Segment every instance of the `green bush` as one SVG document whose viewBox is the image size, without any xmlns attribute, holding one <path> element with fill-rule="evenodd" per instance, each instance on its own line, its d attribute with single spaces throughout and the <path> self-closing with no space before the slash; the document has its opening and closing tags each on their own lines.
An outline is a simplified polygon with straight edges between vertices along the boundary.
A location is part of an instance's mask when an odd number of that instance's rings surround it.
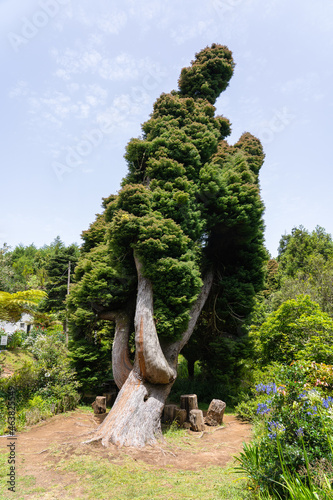
<svg viewBox="0 0 333 500">
<path fill-rule="evenodd" d="M 48 330 L 36 329 L 26 338 L 30 340 L 26 344 L 35 358 L 33 362 L 26 362 L 22 368 L 16 371 L 12 377 L 0 380 L 0 414 L 1 418 L 0 431 L 6 433 L 7 425 L 7 402 L 9 390 L 15 391 L 17 413 L 16 418 L 17 429 L 21 429 L 25 425 L 30 425 L 54 414 L 73 409 L 77 406 L 80 398 L 78 391 L 79 383 L 76 379 L 76 372 L 71 366 L 71 362 L 68 351 L 58 331 L 50 333 Z"/>
<path fill-rule="evenodd" d="M 14 349 L 18 347 L 21 347 L 23 339 L 24 339 L 24 333 L 26 333 L 22 330 L 15 330 L 9 337 L 7 347 L 10 349 Z"/>
<path fill-rule="evenodd" d="M 319 305 L 311 300 L 309 296 L 299 295 L 296 299 L 286 300 L 275 312 L 271 313 L 258 330 L 256 327 L 252 331 L 252 336 L 255 340 L 259 335 L 262 351 L 263 362 L 269 362 L 276 361 L 284 363 L 289 363 L 296 359 L 305 359 L 311 361 L 333 364 L 333 319 L 326 313 L 321 310 Z"/>
</svg>

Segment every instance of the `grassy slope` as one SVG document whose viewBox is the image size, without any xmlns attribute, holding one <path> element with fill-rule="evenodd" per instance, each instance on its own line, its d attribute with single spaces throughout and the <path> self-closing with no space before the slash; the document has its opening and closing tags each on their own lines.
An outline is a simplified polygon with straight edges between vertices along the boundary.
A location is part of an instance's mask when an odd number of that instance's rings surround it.
<svg viewBox="0 0 333 500">
<path fill-rule="evenodd" d="M 0 364 L 1 368 L 7 368 L 10 372 L 14 372 L 22 367 L 26 361 L 34 360 L 32 354 L 27 351 L 23 349 L 18 348 L 16 349 L 10 349 L 2 350 L 0 354 Z"/>
</svg>

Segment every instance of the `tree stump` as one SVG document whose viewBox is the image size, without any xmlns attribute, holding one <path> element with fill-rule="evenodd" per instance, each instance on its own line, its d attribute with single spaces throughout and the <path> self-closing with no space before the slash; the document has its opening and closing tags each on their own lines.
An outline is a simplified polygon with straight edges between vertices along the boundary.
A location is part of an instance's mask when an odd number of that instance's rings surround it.
<svg viewBox="0 0 333 500">
<path fill-rule="evenodd" d="M 97 396 L 95 401 L 92 403 L 93 411 L 94 409 L 94 414 L 101 414 L 106 413 L 106 397 L 104 396 Z"/>
<path fill-rule="evenodd" d="M 172 423 L 174 420 L 176 415 L 177 405 L 170 404 L 172 405 L 165 405 L 164 408 L 162 419 L 163 422 L 166 423 Z"/>
<path fill-rule="evenodd" d="M 103 397 L 104 395 L 106 398 L 106 406 L 108 407 L 112 407 L 117 397 L 117 391 L 115 390 L 112 391 L 103 393 Z"/>
<path fill-rule="evenodd" d="M 175 415 L 175 419 L 180 427 L 186 422 L 187 418 L 187 413 L 185 409 L 182 409 L 176 408 Z"/>
<path fill-rule="evenodd" d="M 180 398 L 180 407 L 181 409 L 185 409 L 187 413 L 186 420 L 189 420 L 190 412 L 190 411 L 194 409 L 198 409 L 197 395 L 195 394 L 189 394 L 187 395 L 182 395 Z"/>
<path fill-rule="evenodd" d="M 207 414 L 204 420 L 206 425 L 214 426 L 222 425 L 224 413 L 226 407 L 226 403 L 222 401 L 217 399 L 213 399 L 210 404 L 208 409 Z"/>
<path fill-rule="evenodd" d="M 189 419 L 191 424 L 191 428 L 192 430 L 197 432 L 204 431 L 205 429 L 203 414 L 202 410 L 196 409 L 194 409 L 190 411 L 190 415 Z"/>
</svg>

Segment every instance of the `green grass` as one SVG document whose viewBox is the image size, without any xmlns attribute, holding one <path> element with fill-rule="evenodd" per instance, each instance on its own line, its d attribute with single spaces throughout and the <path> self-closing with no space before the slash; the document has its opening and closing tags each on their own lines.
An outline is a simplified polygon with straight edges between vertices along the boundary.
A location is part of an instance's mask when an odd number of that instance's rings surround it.
<svg viewBox="0 0 333 500">
<path fill-rule="evenodd" d="M 244 499 L 244 484 L 236 478 L 230 469 L 222 469 L 215 467 L 194 471 L 154 468 L 144 463 L 130 459 L 120 465 L 111 463 L 106 459 L 97 460 L 89 456 L 74 456 L 69 460 L 62 463 L 60 467 L 64 470 L 74 472 L 86 480 L 80 479 L 80 483 L 83 488 L 84 499 L 97 499 L 112 498 L 116 500 L 130 499 L 145 500 L 177 500 L 182 499 L 195 500 L 202 498 L 213 500 L 229 499 L 231 500 Z M 100 484 L 104 485 L 101 491 Z"/>
<path fill-rule="evenodd" d="M 172 466 L 158 467 L 146 463 L 126 455 L 126 450 L 119 456 L 112 455 L 112 451 L 99 455 L 97 450 L 79 447 L 69 454 L 69 449 L 57 448 L 52 451 L 52 464 L 46 460 L 45 465 L 54 472 L 71 479 L 68 486 L 58 485 L 56 481 L 43 488 L 36 486 L 36 477 L 18 475 L 15 498 L 22 499 L 26 498 L 41 499 L 60 498 L 64 500 L 82 499 L 91 500 L 109 498 L 113 500 L 196 500 L 202 498 L 206 500 L 243 500 L 251 498 L 247 492 L 245 479 L 240 479 L 230 466 L 226 468 L 215 467 L 202 468 L 194 471 L 177 469 Z M 165 452 L 176 447 L 183 448 L 182 444 L 188 445 L 188 434 L 183 430 L 172 426 L 163 433 L 167 441 L 163 447 Z M 0 459 L 0 500 L 5 500 L 9 499 L 5 477 L 8 471 L 7 454 L 1 453 Z"/>
<path fill-rule="evenodd" d="M 26 350 L 19 348 L 14 349 L 2 350 L 0 356 L 0 365 L 2 368 L 5 367 L 9 370 L 13 372 L 19 369 L 23 366 L 25 362 L 30 361 L 34 359 L 33 355 Z"/>
</svg>

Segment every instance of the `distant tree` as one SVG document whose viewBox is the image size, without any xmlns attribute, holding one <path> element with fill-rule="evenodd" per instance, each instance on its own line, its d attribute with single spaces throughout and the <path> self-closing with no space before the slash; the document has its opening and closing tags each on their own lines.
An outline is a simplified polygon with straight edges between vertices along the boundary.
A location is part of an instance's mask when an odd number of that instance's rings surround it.
<svg viewBox="0 0 333 500">
<path fill-rule="evenodd" d="M 283 236 L 280 242 L 277 273 L 274 270 L 274 286 L 270 288 L 267 292 L 268 301 L 267 306 L 270 311 L 275 310 L 284 302 L 290 299 L 294 299 L 299 295 L 309 295 L 313 301 L 318 302 L 322 310 L 333 316 L 333 243 L 331 235 L 327 234 L 324 229 L 318 225 L 314 231 L 309 232 L 301 226 L 298 228 L 294 228 L 291 234 Z"/>
<path fill-rule="evenodd" d="M 160 417 L 166 399 L 175 380 L 178 355 L 190 338 L 198 323 L 198 335 L 203 324 L 215 324 L 214 330 L 235 336 L 241 335 L 241 323 L 251 309 L 255 293 L 262 288 L 266 255 L 263 243 L 263 205 L 260 197 L 258 174 L 264 158 L 260 141 L 246 132 L 233 147 L 224 140 L 230 133 L 230 122 L 222 116 L 214 116 L 216 97 L 226 88 L 233 73 L 234 64 L 231 52 L 224 46 L 213 44 L 197 54 L 191 66 L 182 70 L 179 82 L 179 91 L 163 94 L 157 99 L 150 119 L 142 125 L 143 137 L 129 141 L 125 155 L 129 170 L 118 195 L 104 200 L 104 211 L 84 234 L 83 252 L 76 269 L 74 285 L 68 300 L 72 315 L 71 322 L 74 339 L 92 338 L 98 320 L 109 320 L 115 323 L 112 359 L 113 376 L 120 390 L 116 403 L 96 434 L 95 439 L 102 439 L 103 444 L 113 443 L 137 446 L 153 443 L 161 434 Z M 134 346 L 135 352 L 131 352 L 129 346 Z"/>
<path fill-rule="evenodd" d="M 37 250 L 37 248 L 32 244 L 26 247 L 20 243 L 11 253 L 11 257 L 12 267 L 14 271 L 16 280 L 24 290 L 28 288 L 28 282 L 30 278 L 34 275 L 35 267 L 34 263 Z"/>
<path fill-rule="evenodd" d="M 292 228 L 291 234 L 282 236 L 278 251 L 278 255 L 279 271 L 280 275 L 294 278 L 299 271 L 307 272 L 310 259 L 314 256 L 321 255 L 325 262 L 329 257 L 333 257 L 333 243 L 331 235 L 327 233 L 324 228 L 317 226 L 311 233 L 302 226 Z"/>
<path fill-rule="evenodd" d="M 261 343 L 264 363 L 275 361 L 282 363 L 290 363 L 296 359 L 304 359 L 310 361 L 321 362 L 333 364 L 333 319 L 321 310 L 319 305 L 311 300 L 309 296 L 300 295 L 295 299 L 288 300 L 281 305 L 275 312 L 271 313 L 267 319 L 261 326 L 257 332 Z"/>
<path fill-rule="evenodd" d="M 10 248 L 5 243 L 0 250 L 0 290 L 7 292 L 13 292 L 15 287 L 14 274 L 11 264 L 10 252 Z"/>
<path fill-rule="evenodd" d="M 65 301 L 67 293 L 68 283 L 68 272 L 70 267 L 70 273 L 73 280 L 75 266 L 78 260 L 80 252 L 78 247 L 75 243 L 67 247 L 66 247 L 59 237 L 50 246 L 52 250 L 45 263 L 45 271 L 47 275 L 47 280 L 45 288 L 47 293 L 47 298 L 41 305 L 41 311 L 45 312 L 54 313 L 64 312 L 66 308 Z"/>
</svg>

